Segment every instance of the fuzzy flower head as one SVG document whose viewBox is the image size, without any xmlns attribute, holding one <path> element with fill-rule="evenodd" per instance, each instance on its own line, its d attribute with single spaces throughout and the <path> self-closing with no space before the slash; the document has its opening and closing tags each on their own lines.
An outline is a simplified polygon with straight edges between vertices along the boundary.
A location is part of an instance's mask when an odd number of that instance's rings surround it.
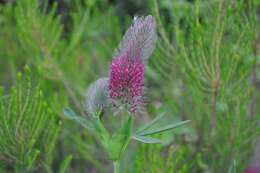
<svg viewBox="0 0 260 173">
<path fill-rule="evenodd" d="M 124 108 L 129 112 L 133 114 L 140 113 L 144 111 L 144 80 L 145 68 L 148 60 L 154 49 L 156 41 L 156 24 L 154 19 L 151 15 L 144 17 L 138 17 L 134 19 L 132 26 L 128 29 L 123 38 L 120 44 L 117 52 L 113 59 L 111 64 L 108 78 L 100 78 L 89 87 L 86 97 L 86 111 L 90 113 L 99 111 L 104 109 L 108 104 L 112 103 L 113 106 L 117 108 Z"/>
<path fill-rule="evenodd" d="M 154 49 L 156 40 L 156 35 L 155 28 L 156 26 L 154 18 L 150 16 L 145 17 L 135 18 L 133 24 L 127 31 L 119 47 L 119 51 L 113 59 L 110 69 L 109 80 L 109 96 L 114 106 L 118 108 L 123 106 L 127 110 L 132 113 L 142 112 L 144 109 L 144 80 L 145 68 L 147 61 Z"/>
</svg>

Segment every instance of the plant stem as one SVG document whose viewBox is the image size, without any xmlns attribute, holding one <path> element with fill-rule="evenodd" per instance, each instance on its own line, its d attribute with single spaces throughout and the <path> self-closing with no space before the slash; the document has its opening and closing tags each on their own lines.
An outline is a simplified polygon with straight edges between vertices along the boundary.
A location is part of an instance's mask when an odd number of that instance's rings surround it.
<svg viewBox="0 0 260 173">
<path fill-rule="evenodd" d="M 119 161 L 115 161 L 113 162 L 114 168 L 114 173 L 119 173 L 119 169 L 120 165 Z"/>
<path fill-rule="evenodd" d="M 215 130 L 217 122 L 217 98 L 219 93 L 220 83 L 219 67 L 218 65 L 217 71 L 217 75 L 215 80 L 213 80 L 212 86 L 213 90 L 212 97 L 212 108 L 211 125 L 211 134 L 212 136 L 215 132 Z"/>
<path fill-rule="evenodd" d="M 259 66 L 259 65 L 256 60 L 258 55 L 260 55 L 260 37 L 259 35 L 259 39 L 257 35 L 256 36 L 256 41 L 255 46 L 253 51 L 255 56 L 255 62 L 257 62 L 253 65 L 252 74 L 252 79 L 251 84 L 257 92 L 258 87 L 257 89 L 257 82 L 258 84 L 257 77 L 257 66 Z M 251 117 L 255 117 L 256 113 L 256 105 L 257 99 L 255 95 L 252 98 L 251 104 L 250 107 L 250 113 Z"/>
<path fill-rule="evenodd" d="M 211 128 L 214 129 L 216 128 L 216 115 L 217 117 L 216 112 L 217 97 L 217 92 L 213 92 L 212 97 L 212 114 L 211 121 L 212 119 L 211 124 Z"/>
</svg>

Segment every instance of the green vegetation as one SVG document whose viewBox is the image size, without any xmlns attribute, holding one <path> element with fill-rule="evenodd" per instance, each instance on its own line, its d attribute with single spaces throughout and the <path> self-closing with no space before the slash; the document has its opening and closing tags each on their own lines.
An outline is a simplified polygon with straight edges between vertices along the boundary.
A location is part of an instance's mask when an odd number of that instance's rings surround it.
<svg viewBox="0 0 260 173">
<path fill-rule="evenodd" d="M 260 99 L 259 89 L 260 27 L 259 14 L 260 4 L 259 0 L 242 1 L 208 0 L 165 0 L 161 1 L 153 0 L 140 1 L 129 0 L 125 1 L 89 0 L 61 1 L 25 0 L 7 1 L 0 4 L 0 168 L 1 173 L 54 173 L 87 172 L 100 173 L 113 172 L 113 165 L 109 158 L 111 154 L 106 152 L 104 145 L 91 130 L 93 124 L 85 120 L 93 118 L 86 112 L 84 102 L 88 86 L 99 78 L 107 76 L 112 58 L 123 35 L 132 22 L 132 14 L 152 15 L 156 18 L 158 38 L 156 48 L 149 61 L 146 71 L 146 79 L 147 115 L 134 116 L 133 128 L 138 132 L 134 138 L 156 144 L 143 144 L 132 140 L 122 156 L 111 148 L 111 152 L 120 155 L 120 173 L 219 173 L 231 172 L 243 173 L 250 164 L 259 134 L 260 110 L 258 106 Z M 145 125 L 157 118 L 161 120 L 151 125 L 156 129 L 160 129 L 171 122 L 176 123 L 186 120 L 192 120 L 180 128 L 141 138 L 137 134 L 144 134 Z M 109 134 L 120 128 L 127 118 L 120 115 L 114 116 L 105 114 L 97 119 L 102 122 Z M 146 129 L 146 133 L 156 133 Z M 109 144 L 116 142 L 109 140 Z"/>
</svg>

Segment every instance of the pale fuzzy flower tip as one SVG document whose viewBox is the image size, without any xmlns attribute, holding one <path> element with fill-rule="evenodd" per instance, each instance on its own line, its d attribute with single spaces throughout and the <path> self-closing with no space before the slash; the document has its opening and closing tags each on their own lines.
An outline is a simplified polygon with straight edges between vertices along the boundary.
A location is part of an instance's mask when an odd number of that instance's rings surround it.
<svg viewBox="0 0 260 173">
<path fill-rule="evenodd" d="M 97 81 L 90 85 L 90 86 L 87 92 L 86 97 L 85 107 L 87 112 L 92 113 L 103 110 L 107 105 L 108 103 L 108 78 L 101 78 L 97 80 Z"/>
<path fill-rule="evenodd" d="M 141 59 L 142 63 L 146 63 L 148 59 L 154 50 L 157 38 L 156 31 L 156 23 L 154 18 L 150 15 L 149 15 L 145 17 L 136 17 L 134 18 L 132 26 L 128 29 L 123 38 L 119 46 L 119 50 L 116 56 L 114 57 L 122 56 L 128 54 L 129 57 L 135 59 Z"/>
</svg>

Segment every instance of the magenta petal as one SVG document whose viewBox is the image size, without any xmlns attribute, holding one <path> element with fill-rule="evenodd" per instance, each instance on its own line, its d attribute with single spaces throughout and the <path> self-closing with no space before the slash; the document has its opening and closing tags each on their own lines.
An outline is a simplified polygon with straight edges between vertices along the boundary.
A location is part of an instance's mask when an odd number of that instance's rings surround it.
<svg viewBox="0 0 260 173">
<path fill-rule="evenodd" d="M 260 173 L 260 167 L 256 167 L 255 165 L 255 167 L 253 166 L 248 168 L 247 169 L 245 172 L 246 173 Z"/>
<path fill-rule="evenodd" d="M 126 56 L 121 56 L 123 57 L 114 58 L 111 65 L 109 83 L 109 95 L 112 100 L 112 102 L 117 105 L 115 106 L 119 106 L 123 105 L 126 109 L 133 113 L 137 111 L 141 108 L 143 104 L 144 82 L 144 78 L 145 66 L 141 61 L 140 59 L 133 59 Z"/>
</svg>

